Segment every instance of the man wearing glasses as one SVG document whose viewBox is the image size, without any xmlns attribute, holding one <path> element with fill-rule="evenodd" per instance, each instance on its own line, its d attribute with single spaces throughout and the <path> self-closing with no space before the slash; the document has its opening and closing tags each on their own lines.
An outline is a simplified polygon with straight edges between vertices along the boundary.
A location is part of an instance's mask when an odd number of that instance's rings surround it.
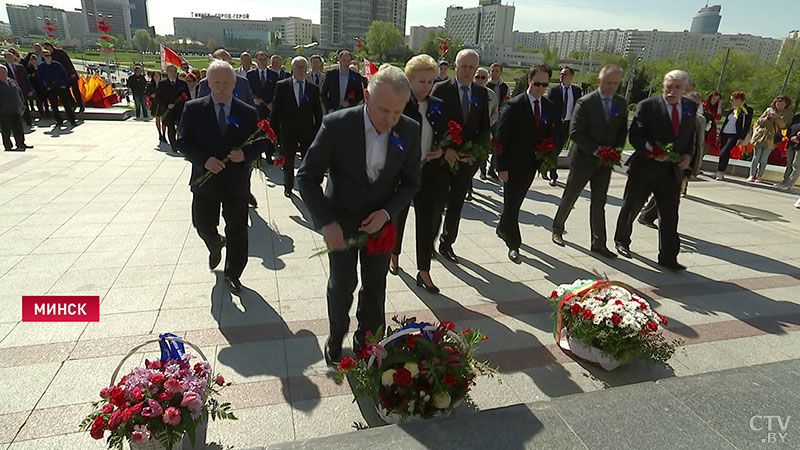
<svg viewBox="0 0 800 450">
<path fill-rule="evenodd" d="M 497 166 L 499 179 L 504 182 L 504 207 L 497 229 L 497 235 L 507 243 L 509 260 L 517 264 L 521 263 L 519 249 L 522 242 L 519 225 L 519 210 L 538 171 L 540 164 L 536 157 L 538 143 L 552 136 L 558 109 L 551 101 L 543 97 L 552 73 L 550 68 L 545 62 L 532 65 L 528 75 L 529 86 L 526 92 L 507 101 L 499 118 L 496 135 L 502 150 L 497 152 Z"/>
</svg>

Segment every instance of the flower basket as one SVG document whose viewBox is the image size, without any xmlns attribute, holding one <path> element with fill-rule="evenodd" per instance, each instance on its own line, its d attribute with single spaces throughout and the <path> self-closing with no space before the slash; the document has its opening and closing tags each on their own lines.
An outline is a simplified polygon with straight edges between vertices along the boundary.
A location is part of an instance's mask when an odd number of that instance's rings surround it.
<svg viewBox="0 0 800 450">
<path fill-rule="evenodd" d="M 367 337 L 367 343 L 355 359 L 348 356 L 343 357 L 339 364 L 338 379 L 343 378 L 345 374 L 353 375 L 355 383 L 354 388 L 356 396 L 366 396 L 371 399 L 379 416 L 387 423 L 393 423 L 450 414 L 468 394 L 478 375 L 493 376 L 496 371 L 484 362 L 476 361 L 473 355 L 479 343 L 486 339 L 479 331 L 466 329 L 459 333 L 454 332 L 455 325 L 451 322 L 443 322 L 437 325 L 426 323 L 417 323 L 414 318 L 398 321 L 396 317 L 392 319 L 401 326 L 393 331 L 389 329 L 385 338 L 380 340 L 381 334 Z"/>
<path fill-rule="evenodd" d="M 610 371 L 639 357 L 649 362 L 665 365 L 681 342 L 676 340 L 668 342 L 659 331 L 659 327 L 668 325 L 667 318 L 653 310 L 644 298 L 637 294 L 631 287 L 619 282 L 599 279 L 601 280 L 578 280 L 571 284 L 560 285 L 551 293 L 550 300 L 555 306 L 553 315 L 555 319 L 554 332 L 555 339 L 561 349 L 577 357 Z"/>
<path fill-rule="evenodd" d="M 89 430 L 93 439 L 102 439 L 107 429 L 111 432 L 106 441 L 108 448 L 121 450 L 126 439 L 132 449 L 174 450 L 182 448 L 195 448 L 196 441 L 204 449 L 208 417 L 223 419 L 237 419 L 230 411 L 230 403 L 220 403 L 213 397 L 220 392 L 215 386 L 223 387 L 231 385 L 220 375 L 212 376 L 211 365 L 199 347 L 174 335 L 164 334 L 158 339 L 149 340 L 135 347 L 123 357 L 112 374 L 109 387 L 102 389 L 100 393 L 101 400 L 93 404 L 94 410 L 81 423 L 80 430 Z M 143 347 L 158 342 L 161 347 L 161 359 L 154 361 L 145 360 L 145 368 L 137 367 L 117 381 L 120 369 L 127 360 Z M 184 352 L 184 344 L 198 353 L 202 361 L 191 365 L 192 355 Z"/>
</svg>

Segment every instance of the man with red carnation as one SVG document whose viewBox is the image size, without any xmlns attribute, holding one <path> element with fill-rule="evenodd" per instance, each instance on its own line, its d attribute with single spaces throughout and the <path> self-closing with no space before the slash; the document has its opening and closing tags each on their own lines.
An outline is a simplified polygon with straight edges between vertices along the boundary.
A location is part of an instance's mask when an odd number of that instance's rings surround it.
<svg viewBox="0 0 800 450">
<path fill-rule="evenodd" d="M 507 101 L 499 120 L 497 128 L 497 139 L 503 150 L 497 154 L 497 166 L 499 179 L 504 182 L 504 198 L 503 211 L 496 232 L 508 247 L 508 259 L 517 264 L 521 264 L 519 249 L 522 241 L 519 225 L 519 211 L 537 173 L 541 164 L 537 154 L 540 143 L 549 143 L 552 148 L 552 135 L 555 122 L 558 118 L 558 110 L 549 99 L 542 97 L 549 83 L 552 71 L 545 62 L 532 65 L 528 73 L 529 86 L 526 92 Z"/>
<path fill-rule="evenodd" d="M 689 165 L 693 156 L 696 131 L 695 115 L 698 105 L 690 100 L 682 97 L 686 90 L 689 80 L 688 72 L 673 69 L 664 76 L 661 95 L 648 98 L 639 103 L 629 130 L 629 139 L 635 150 L 629 161 L 629 176 L 614 238 L 617 251 L 626 258 L 632 258 L 630 247 L 633 222 L 651 193 L 655 195 L 659 219 L 659 247 L 658 264 L 665 268 L 678 271 L 687 269 L 677 261 L 680 244 L 678 230 L 678 210 L 682 173 Z M 676 163 L 668 159 L 668 155 L 648 156 L 655 147 L 667 148 L 666 144 L 672 144 L 672 151 L 682 156 Z"/>
<path fill-rule="evenodd" d="M 345 238 L 360 233 L 377 234 L 410 203 L 420 186 L 420 125 L 402 114 L 410 95 L 409 81 L 399 68 L 385 63 L 372 78 L 368 88 L 362 92 L 366 102 L 364 107 L 345 108 L 327 115 L 298 172 L 297 179 L 301 194 L 317 228 L 321 228 L 329 251 L 330 274 L 327 287 L 327 304 L 330 332 L 324 351 L 326 362 L 331 365 L 341 358 L 343 340 L 349 329 L 349 314 L 358 280 L 357 269 L 360 260 L 361 286 L 357 310 L 358 327 L 354 337 L 353 349 L 357 353 L 362 349 L 368 332 L 376 335 L 385 325 L 385 290 L 391 247 L 382 249 L 380 253 L 370 252 L 368 248 L 347 247 Z M 394 240 L 380 234 L 377 241 L 393 245 Z M 324 193 L 321 185 L 327 172 L 327 181 Z"/>
<path fill-rule="evenodd" d="M 176 133 L 177 126 L 181 119 L 184 101 L 189 98 L 189 88 L 186 82 L 178 78 L 178 68 L 172 64 L 166 67 L 167 78 L 159 83 L 156 92 L 156 99 L 161 106 L 160 111 L 166 111 L 163 121 L 167 128 L 167 137 L 173 151 L 178 152 Z"/>
<path fill-rule="evenodd" d="M 612 168 L 602 163 L 599 157 L 605 148 L 623 149 L 627 134 L 627 104 L 625 98 L 616 94 L 622 77 L 622 71 L 617 65 L 609 64 L 601 69 L 597 81 L 599 89 L 578 99 L 571 114 L 570 135 L 573 144 L 570 153 L 570 170 L 566 185 L 553 223 L 552 234 L 552 241 L 559 246 L 564 246 L 563 234 L 566 221 L 574 205 L 587 183 L 591 183 L 590 227 L 591 233 L 591 251 L 602 256 L 612 258 L 617 256 L 607 248 L 606 242 L 607 238 L 605 218 L 605 207 Z"/>
<path fill-rule="evenodd" d="M 295 156 L 299 152 L 302 159 L 321 125 L 322 111 L 319 89 L 314 83 L 305 82 L 308 62 L 303 56 L 296 56 L 291 63 L 291 77 L 276 82 L 270 118 L 272 125 L 279 136 L 281 153 L 285 160 L 283 165 L 284 179 L 284 196 L 290 198 L 294 183 Z"/>
<path fill-rule="evenodd" d="M 213 271 L 221 261 L 221 249 L 226 247 L 226 258 L 224 270 L 226 284 L 233 294 L 240 293 L 242 286 L 239 279 L 247 263 L 248 245 L 248 199 L 250 188 L 250 163 L 259 157 L 264 148 L 264 140 L 238 147 L 257 131 L 258 116 L 254 107 L 233 96 L 237 77 L 232 66 L 225 61 L 213 61 L 207 70 L 207 82 L 211 93 L 207 96 L 186 102 L 178 136 L 178 145 L 181 151 L 192 163 L 190 183 L 193 194 L 192 211 L 192 223 L 209 250 L 209 268 Z M 214 173 L 204 184 L 191 183 L 207 171 Z M 225 237 L 218 235 L 220 208 L 225 222 Z"/>
</svg>

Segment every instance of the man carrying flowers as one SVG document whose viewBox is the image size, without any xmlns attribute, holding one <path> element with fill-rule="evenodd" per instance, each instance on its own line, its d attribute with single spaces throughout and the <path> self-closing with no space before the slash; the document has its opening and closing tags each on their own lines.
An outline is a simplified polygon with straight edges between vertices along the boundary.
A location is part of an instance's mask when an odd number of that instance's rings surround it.
<svg viewBox="0 0 800 450">
<path fill-rule="evenodd" d="M 254 161 L 264 149 L 265 139 L 251 139 L 258 131 L 258 116 L 254 107 L 233 96 L 236 76 L 231 64 L 223 61 L 215 61 L 207 68 L 207 80 L 212 94 L 186 103 L 179 129 L 178 144 L 181 152 L 193 163 L 190 182 L 193 194 L 192 213 L 193 224 L 209 251 L 209 267 L 212 271 L 221 262 L 221 251 L 224 246 L 227 250 L 224 272 L 226 282 L 232 293 L 237 294 L 241 291 L 242 286 L 239 280 L 247 262 L 248 246 L 247 226 L 248 214 L 248 198 L 250 190 L 250 172 L 248 163 Z M 225 222 L 225 237 L 218 235 L 220 205 Z M 202 183 L 194 182 L 203 176 L 208 170 L 215 176 L 206 177 Z"/>
</svg>

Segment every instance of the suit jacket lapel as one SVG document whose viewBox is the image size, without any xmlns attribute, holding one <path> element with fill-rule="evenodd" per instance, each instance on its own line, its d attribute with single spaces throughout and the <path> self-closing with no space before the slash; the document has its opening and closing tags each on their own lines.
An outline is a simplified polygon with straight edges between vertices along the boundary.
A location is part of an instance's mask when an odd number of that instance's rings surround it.
<svg viewBox="0 0 800 450">
<path fill-rule="evenodd" d="M 395 125 L 390 132 L 389 140 L 387 148 L 385 164 L 380 176 L 376 182 L 377 182 L 388 176 L 395 173 L 394 167 L 401 163 L 403 154 L 406 150 L 406 144 L 403 140 L 398 128 Z M 400 144 L 404 148 L 400 148 L 399 146 L 392 143 L 392 139 L 400 139 Z"/>
<path fill-rule="evenodd" d="M 365 116 L 364 106 L 361 106 L 358 116 L 358 124 L 354 127 L 357 132 L 355 150 L 356 155 L 355 156 L 356 160 L 355 162 L 359 175 L 366 184 L 369 184 L 369 178 L 367 174 L 366 159 L 366 150 L 365 127 L 364 120 L 365 122 Z"/>
</svg>

